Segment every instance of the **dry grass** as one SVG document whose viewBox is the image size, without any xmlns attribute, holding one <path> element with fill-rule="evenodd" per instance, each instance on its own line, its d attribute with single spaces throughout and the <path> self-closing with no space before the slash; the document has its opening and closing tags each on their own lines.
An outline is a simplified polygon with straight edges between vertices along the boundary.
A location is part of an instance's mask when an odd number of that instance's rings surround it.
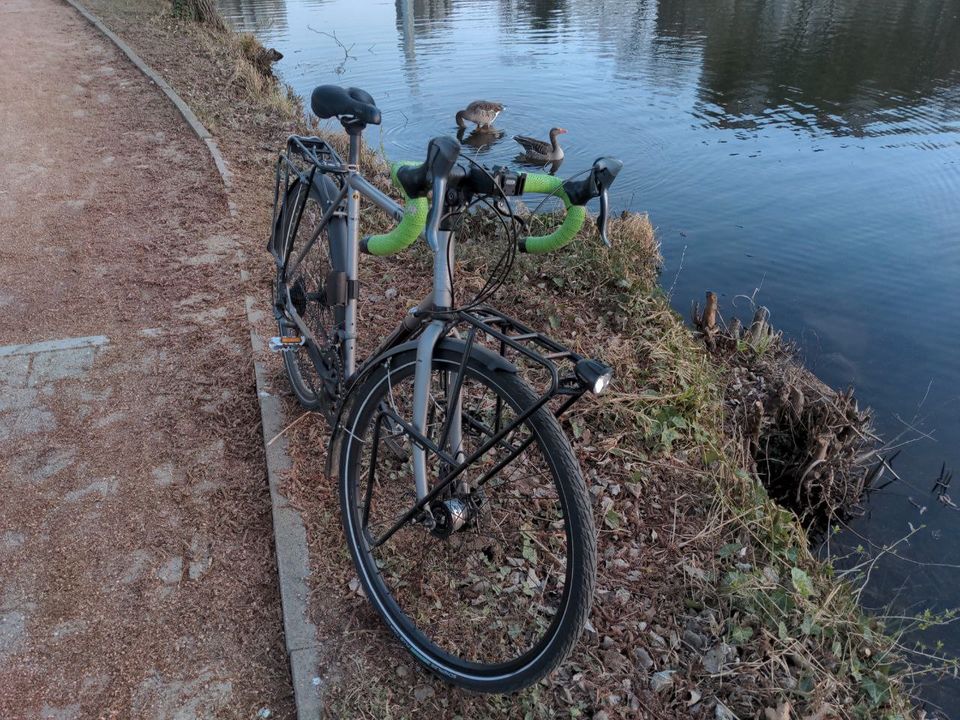
<svg viewBox="0 0 960 720">
<path fill-rule="evenodd" d="M 277 114 L 291 117 L 302 113 L 302 102 L 288 86 L 280 84 L 270 70 L 269 61 L 263 59 L 269 56 L 268 52 L 252 34 L 245 33 L 232 36 L 235 47 L 235 62 L 233 74 L 230 80 L 230 84 L 237 87 L 248 100 L 264 107 Z"/>
<path fill-rule="evenodd" d="M 218 8 L 215 0 L 172 0 L 171 11 L 175 17 L 185 20 L 197 22 L 204 24 L 215 30 L 226 31 L 227 26 Z"/>
</svg>

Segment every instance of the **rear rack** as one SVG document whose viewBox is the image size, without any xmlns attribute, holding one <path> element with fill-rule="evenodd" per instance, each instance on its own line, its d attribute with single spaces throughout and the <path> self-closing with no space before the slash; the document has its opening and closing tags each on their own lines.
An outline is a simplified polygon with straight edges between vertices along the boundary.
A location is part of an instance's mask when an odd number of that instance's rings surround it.
<svg viewBox="0 0 960 720">
<path fill-rule="evenodd" d="M 345 172 L 345 168 L 342 160 L 330 144 L 321 138 L 312 136 L 294 136 L 288 138 L 285 155 L 280 156 L 281 160 L 285 159 L 289 162 L 291 154 L 299 156 L 308 164 L 316 167 L 325 172 Z"/>
<path fill-rule="evenodd" d="M 311 187 L 315 174 L 318 170 L 325 173 L 342 174 L 348 172 L 345 164 L 330 144 L 318 137 L 292 135 L 288 138 L 285 150 L 278 156 L 275 173 L 275 187 L 271 226 L 272 230 L 268 248 L 274 256 L 278 266 L 282 261 L 283 249 L 278 242 L 277 233 L 282 203 L 286 198 L 292 186 L 298 182 L 307 187 Z M 307 196 L 305 193 L 294 211 L 296 215 L 289 237 L 295 237 Z"/>
</svg>

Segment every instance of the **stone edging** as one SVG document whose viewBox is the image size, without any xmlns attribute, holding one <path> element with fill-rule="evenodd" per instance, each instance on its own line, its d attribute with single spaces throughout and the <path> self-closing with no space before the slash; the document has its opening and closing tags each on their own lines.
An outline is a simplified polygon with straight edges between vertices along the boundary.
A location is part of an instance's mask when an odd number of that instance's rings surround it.
<svg viewBox="0 0 960 720">
<path fill-rule="evenodd" d="M 319 675 L 319 649 L 316 626 L 307 617 L 309 594 L 306 579 L 309 573 L 309 565 L 305 526 L 299 513 L 287 500 L 280 490 L 280 477 L 291 465 L 285 438 L 281 434 L 283 427 L 283 416 L 278 397 L 268 390 L 268 375 L 259 358 L 265 350 L 263 340 L 256 330 L 256 322 L 260 316 L 255 298 L 247 296 L 245 300 L 261 415 L 267 471 L 270 491 L 285 639 L 292 677 L 298 720 L 315 720 L 322 715 L 321 703 L 322 681 Z M 230 216 L 235 218 L 238 210 L 229 195 L 233 187 L 231 173 L 215 140 L 188 105 L 169 84 L 98 18 L 76 0 L 64 0 L 103 34 L 149 79 L 168 97 L 197 136 L 204 142 L 223 182 Z M 241 281 L 246 282 L 249 276 L 241 269 Z"/>
<path fill-rule="evenodd" d="M 109 344 L 109 339 L 105 336 L 99 335 L 38 342 L 29 344 L 11 345 L 0 347 L 0 357 L 12 356 L 69 350 L 76 350 L 88 347 L 99 347 Z"/>
<path fill-rule="evenodd" d="M 173 90 L 171 86 L 100 20 L 76 0 L 64 0 L 69 4 L 117 46 L 143 74 L 147 76 L 173 103 L 194 132 L 206 145 L 227 190 L 232 189 L 232 175 L 219 149 L 215 139 L 203 125 L 186 102 Z M 230 207 L 231 217 L 237 213 L 231 202 Z"/>
</svg>

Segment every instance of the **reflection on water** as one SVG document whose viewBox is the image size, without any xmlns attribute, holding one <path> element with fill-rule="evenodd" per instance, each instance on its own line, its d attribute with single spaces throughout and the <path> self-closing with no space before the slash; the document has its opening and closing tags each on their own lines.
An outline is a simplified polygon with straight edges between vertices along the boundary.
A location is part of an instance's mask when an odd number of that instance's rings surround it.
<svg viewBox="0 0 960 720">
<path fill-rule="evenodd" d="M 500 11 L 505 20 L 504 25 L 510 28 L 516 28 L 528 31 L 530 35 L 542 41 L 549 41 L 550 37 L 555 34 L 558 29 L 566 27 L 570 19 L 566 0 L 535 0 L 531 2 L 512 2 L 508 0 L 500 0 Z M 603 11 L 607 10 L 604 6 Z"/>
<path fill-rule="evenodd" d="M 250 31 L 260 31 L 268 28 L 281 34 L 287 30 L 287 20 L 286 3 L 282 0 L 259 0 L 255 2 L 248 0 L 218 0 L 218 5 L 225 16 L 229 17 L 233 27 L 241 27 Z"/>
<path fill-rule="evenodd" d="M 906 132 L 940 132 L 950 113 L 930 113 L 920 125 L 915 114 L 904 115 L 909 107 L 932 101 L 945 108 L 960 99 L 956 83 L 960 59 L 960 24 L 957 3 L 950 0 L 879 2 L 873 0 L 773 3 L 757 0 L 736 4 L 736 12 L 718 12 L 719 3 L 703 2 L 661 2 L 658 25 L 666 35 L 672 11 L 685 16 L 684 31 L 703 38 L 703 75 L 700 94 L 701 114 L 709 123 L 751 129 L 761 127 L 773 117 L 805 129 L 815 126 L 828 132 L 858 136 L 872 132 L 883 134 L 898 132 L 899 118 L 907 120 Z M 883 124 L 871 130 L 869 124 Z"/>
<path fill-rule="evenodd" d="M 481 155 L 489 151 L 496 143 L 501 141 L 505 135 L 504 131 L 494 128 L 478 128 L 471 131 L 464 128 L 457 129 L 457 139 L 462 145 L 473 149 L 477 155 Z"/>
<path fill-rule="evenodd" d="M 707 288 L 720 292 L 727 316 L 737 295 L 756 293 L 782 329 L 800 342 L 808 362 L 832 385 L 855 383 L 887 438 L 901 433 L 905 421 L 936 438 L 908 445 L 897 462 L 902 481 L 870 499 L 870 513 L 852 528 L 882 546 L 906 535 L 908 522 L 925 526 L 902 552 L 912 559 L 960 565 L 959 516 L 929 495 L 942 463 L 960 468 L 960 304 L 956 299 L 960 270 L 960 0 L 459 0 L 221 0 L 230 22 L 255 32 L 285 55 L 276 70 L 302 94 L 327 81 L 368 89 L 383 110 L 384 124 L 368 136 L 394 159 L 421 159 L 430 136 L 457 133 L 454 113 L 481 97 L 507 105 L 496 123 L 500 137 L 462 136 L 466 150 L 492 165 L 516 161 L 515 134 L 544 138 L 553 125 L 567 128 L 562 176 L 581 172 L 600 154 L 616 154 L 626 163 L 613 189 L 618 206 L 651 212 L 666 259 L 665 281 L 681 311 Z M 960 571 L 905 562 L 887 555 L 873 570 L 868 604 L 915 610 L 918 603 L 936 610 L 960 605 Z M 929 690 L 945 707 L 960 710 L 960 684 L 951 680 Z M 333 40 L 308 28 L 336 34 L 352 51 L 343 76 L 335 75 L 344 53 Z M 949 650 L 960 655 L 960 631 L 951 626 L 942 633 Z M 908 499 L 927 509 L 922 517 Z"/>
<path fill-rule="evenodd" d="M 451 14 L 455 3 L 451 0 L 395 0 L 396 6 L 397 28 L 402 34 L 412 33 L 419 36 L 423 36 L 442 31 L 447 25 L 446 21 Z"/>
</svg>

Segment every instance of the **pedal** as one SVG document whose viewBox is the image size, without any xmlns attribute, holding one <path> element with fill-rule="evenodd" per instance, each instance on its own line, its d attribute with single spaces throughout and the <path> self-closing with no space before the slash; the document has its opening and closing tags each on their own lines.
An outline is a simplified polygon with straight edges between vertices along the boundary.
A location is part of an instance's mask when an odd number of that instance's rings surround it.
<svg viewBox="0 0 960 720">
<path fill-rule="evenodd" d="M 296 351 L 305 344 L 305 338 L 301 336 L 277 336 L 270 338 L 268 345 L 271 352 L 289 352 Z"/>
</svg>

